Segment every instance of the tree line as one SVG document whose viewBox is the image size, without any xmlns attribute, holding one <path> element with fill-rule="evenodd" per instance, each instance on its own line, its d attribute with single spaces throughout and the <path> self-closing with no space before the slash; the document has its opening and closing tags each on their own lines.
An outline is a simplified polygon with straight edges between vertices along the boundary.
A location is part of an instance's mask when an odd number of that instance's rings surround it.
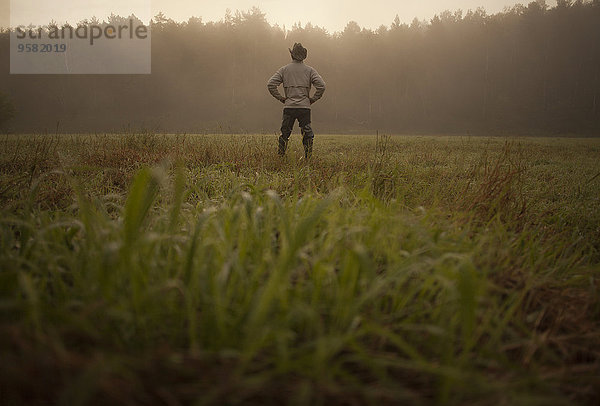
<svg viewBox="0 0 600 406">
<path fill-rule="evenodd" d="M 350 21 L 342 32 L 332 33 L 318 26 L 297 24 L 288 29 L 268 23 L 260 9 L 254 8 L 244 12 L 227 13 L 220 22 L 205 22 L 197 16 L 179 24 L 160 13 L 152 21 L 152 75 L 9 75 L 9 30 L 0 32 L 1 73 L 0 90 L 12 103 L 1 103 L 11 112 L 0 117 L 12 118 L 7 127 L 16 132 L 93 132 L 135 130 L 175 132 L 277 132 L 281 105 L 267 93 L 266 82 L 275 70 L 291 60 L 287 48 L 299 41 L 308 49 L 307 63 L 316 68 L 328 84 L 325 96 L 314 108 L 313 123 L 318 132 L 461 133 L 565 133 L 598 134 L 600 127 L 600 0 L 559 0 L 557 6 L 549 7 L 541 0 L 488 15 L 484 9 L 442 12 L 429 21 L 414 20 L 411 24 L 402 24 L 397 16 L 374 31 Z"/>
</svg>

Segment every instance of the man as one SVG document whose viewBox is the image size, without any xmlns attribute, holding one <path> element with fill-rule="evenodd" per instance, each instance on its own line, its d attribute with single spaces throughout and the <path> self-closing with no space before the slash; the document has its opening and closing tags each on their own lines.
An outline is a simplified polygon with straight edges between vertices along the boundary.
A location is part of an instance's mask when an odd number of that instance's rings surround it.
<svg viewBox="0 0 600 406">
<path fill-rule="evenodd" d="M 325 90 L 325 83 L 321 77 L 314 68 L 304 64 L 304 60 L 307 56 L 307 49 L 303 47 L 301 43 L 295 43 L 293 49 L 289 49 L 293 62 L 280 68 L 270 79 L 267 86 L 270 93 L 285 105 L 283 112 L 283 117 L 278 151 L 279 155 L 284 155 L 295 121 L 298 120 L 302 135 L 305 154 L 306 159 L 311 158 L 314 134 L 311 125 L 311 105 L 321 98 Z M 283 83 L 285 97 L 280 94 L 277 87 Z M 311 84 L 317 89 L 314 95 L 310 97 Z"/>
</svg>

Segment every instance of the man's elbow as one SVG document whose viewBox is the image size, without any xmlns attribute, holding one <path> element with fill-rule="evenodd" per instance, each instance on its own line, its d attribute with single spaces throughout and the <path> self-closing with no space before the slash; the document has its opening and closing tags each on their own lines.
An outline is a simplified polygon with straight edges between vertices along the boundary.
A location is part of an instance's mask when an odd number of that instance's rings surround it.
<svg viewBox="0 0 600 406">
<path fill-rule="evenodd" d="M 279 84 L 276 76 L 272 76 L 267 82 L 267 87 L 277 87 Z"/>
</svg>

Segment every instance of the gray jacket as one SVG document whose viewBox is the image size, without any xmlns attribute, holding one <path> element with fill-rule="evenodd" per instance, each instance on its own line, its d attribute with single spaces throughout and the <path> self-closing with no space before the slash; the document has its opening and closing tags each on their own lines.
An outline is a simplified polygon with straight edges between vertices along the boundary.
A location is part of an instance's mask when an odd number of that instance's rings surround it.
<svg viewBox="0 0 600 406">
<path fill-rule="evenodd" d="M 315 69 L 298 61 L 293 62 L 279 69 L 269 80 L 267 86 L 270 93 L 277 99 L 285 103 L 285 108 L 310 108 L 311 104 L 320 99 L 325 91 L 326 85 L 322 78 Z M 282 82 L 285 93 L 285 98 L 281 95 L 277 88 Z M 316 91 L 311 98 L 310 93 L 311 85 L 315 87 Z"/>
</svg>

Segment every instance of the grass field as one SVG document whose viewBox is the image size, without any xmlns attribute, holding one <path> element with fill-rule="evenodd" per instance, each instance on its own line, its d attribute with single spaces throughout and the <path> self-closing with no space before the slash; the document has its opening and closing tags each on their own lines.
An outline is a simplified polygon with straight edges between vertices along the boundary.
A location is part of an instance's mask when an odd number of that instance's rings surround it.
<svg viewBox="0 0 600 406">
<path fill-rule="evenodd" d="M 536 138 L 322 136 L 316 139 L 313 160 L 304 161 L 298 134 L 293 136 L 287 157 L 276 157 L 276 136 L 126 134 L 122 135 L 3 136 L 0 140 L 0 398 L 2 404 L 344 404 L 432 404 L 525 405 L 598 404 L 600 396 L 600 139 Z"/>
</svg>

